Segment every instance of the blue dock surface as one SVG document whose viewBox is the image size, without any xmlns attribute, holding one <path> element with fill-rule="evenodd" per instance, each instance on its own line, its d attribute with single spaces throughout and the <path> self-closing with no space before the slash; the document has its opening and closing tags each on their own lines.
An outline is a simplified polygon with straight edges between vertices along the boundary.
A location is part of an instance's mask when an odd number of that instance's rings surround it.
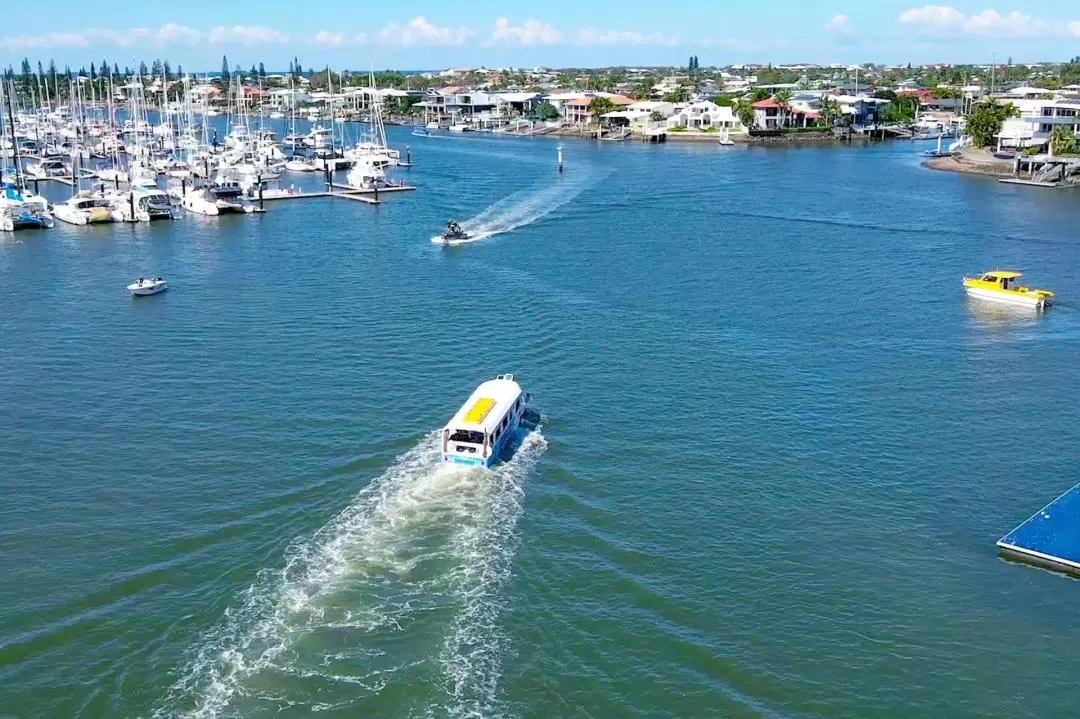
<svg viewBox="0 0 1080 719">
<path fill-rule="evenodd" d="M 1076 484 L 996 543 L 1001 552 L 1009 558 L 1080 576 L 1080 484 Z"/>
</svg>

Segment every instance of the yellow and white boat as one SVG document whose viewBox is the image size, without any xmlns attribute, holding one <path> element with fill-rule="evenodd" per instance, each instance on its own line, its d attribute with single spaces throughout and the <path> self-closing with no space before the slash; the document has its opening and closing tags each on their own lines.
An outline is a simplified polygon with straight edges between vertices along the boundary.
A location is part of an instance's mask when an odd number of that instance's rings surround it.
<svg viewBox="0 0 1080 719">
<path fill-rule="evenodd" d="M 1054 292 L 1045 289 L 1035 288 L 1015 284 L 1014 281 L 1022 276 L 1021 272 L 1014 270 L 990 270 L 980 275 L 964 276 L 963 285 L 967 294 L 974 298 L 1008 304 L 1029 307 L 1041 310 L 1052 304 Z"/>
</svg>

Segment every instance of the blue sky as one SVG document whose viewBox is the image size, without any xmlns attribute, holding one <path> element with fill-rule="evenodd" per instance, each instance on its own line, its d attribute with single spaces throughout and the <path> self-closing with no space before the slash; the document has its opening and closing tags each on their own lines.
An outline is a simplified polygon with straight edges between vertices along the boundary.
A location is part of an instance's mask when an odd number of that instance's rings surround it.
<svg viewBox="0 0 1080 719">
<path fill-rule="evenodd" d="M 281 3 L 269 2 L 188 0 L 178 3 L 98 3 L 90 13 L 84 1 L 50 0 L 47 15 L 35 2 L 7 2 L 0 27 L 0 64 L 18 67 L 23 57 L 77 67 L 105 58 L 122 66 L 161 57 L 192 71 L 219 70 L 223 53 L 244 68 L 262 60 L 269 70 L 284 69 L 295 55 L 305 67 L 430 69 L 451 66 L 574 66 L 684 64 L 690 55 L 698 55 L 702 65 L 748 62 L 882 62 L 893 63 L 970 62 L 1061 60 L 1080 54 L 1080 2 L 1058 0 L 927 4 L 909 0 L 773 0 L 769 2 L 697 2 L 673 4 L 640 0 L 547 1 L 515 7 L 513 3 L 476 0 L 460 4 L 419 0 L 402 4 L 338 0 Z"/>
</svg>

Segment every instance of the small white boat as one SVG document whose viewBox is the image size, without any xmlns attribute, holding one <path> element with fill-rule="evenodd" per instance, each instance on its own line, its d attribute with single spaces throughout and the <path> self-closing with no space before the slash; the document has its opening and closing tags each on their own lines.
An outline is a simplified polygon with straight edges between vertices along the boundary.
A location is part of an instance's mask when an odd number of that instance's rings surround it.
<svg viewBox="0 0 1080 719">
<path fill-rule="evenodd" d="M 269 119 L 282 119 L 286 116 L 282 111 L 273 111 L 269 113 Z"/>
<path fill-rule="evenodd" d="M 168 286 L 164 278 L 158 277 L 149 278 L 141 277 L 127 287 L 132 296 L 147 296 L 157 294 L 166 290 Z"/>
<path fill-rule="evenodd" d="M 444 428 L 442 434 L 442 460 L 449 463 L 489 467 L 499 460 L 500 454 L 508 445 L 512 444 L 527 413 L 531 412 L 527 406 L 530 396 L 523 394 L 512 374 L 504 374 L 481 384 Z"/>
<path fill-rule="evenodd" d="M 313 158 L 309 158 L 301 156 L 293 156 L 290 160 L 286 161 L 285 166 L 286 170 L 294 172 L 315 172 L 317 169 Z"/>
</svg>

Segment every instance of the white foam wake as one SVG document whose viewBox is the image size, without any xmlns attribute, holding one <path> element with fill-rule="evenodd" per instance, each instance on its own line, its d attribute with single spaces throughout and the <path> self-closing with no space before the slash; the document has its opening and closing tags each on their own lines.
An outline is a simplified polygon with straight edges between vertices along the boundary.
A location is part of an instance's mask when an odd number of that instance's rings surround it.
<svg viewBox="0 0 1080 719">
<path fill-rule="evenodd" d="M 496 202 L 475 216 L 460 223 L 463 231 L 469 235 L 468 239 L 446 242 L 439 236 L 431 238 L 432 242 L 456 245 L 471 243 L 515 230 L 535 222 L 574 199 L 595 182 L 600 174 L 586 166 L 571 176 L 561 176 L 553 183 L 549 182 L 514 193 Z"/>
<path fill-rule="evenodd" d="M 522 482 L 545 445 L 539 432 L 529 436 L 510 462 L 494 470 L 462 470 L 440 463 L 437 433 L 431 433 L 356 496 L 352 504 L 310 537 L 293 543 L 286 552 L 283 568 L 262 571 L 221 623 L 198 643 L 180 677 L 153 716 L 203 719 L 254 714 L 269 701 L 304 704 L 307 700 L 290 694 L 295 681 L 345 683 L 348 693 L 376 694 L 394 679 L 394 674 L 431 659 L 423 656 L 377 656 L 385 652 L 364 647 L 402 629 L 440 603 L 450 602 L 454 609 L 440 665 L 447 677 L 446 714 L 469 717 L 467 706 L 494 706 L 502 647 L 497 625 L 499 598 L 515 549 L 514 528 L 521 510 Z M 346 646 L 346 655 L 327 652 L 312 656 L 312 637 L 337 636 L 336 647 Z"/>
<path fill-rule="evenodd" d="M 451 630 L 446 637 L 440 659 L 444 672 L 449 699 L 444 711 L 428 714 L 459 719 L 476 719 L 500 715 L 499 683 L 506 640 L 499 621 L 505 601 L 503 590 L 511 575 L 512 563 L 517 547 L 516 524 L 523 510 L 525 479 L 547 446 L 539 431 L 526 436 L 512 461 L 495 469 L 470 504 L 475 521 L 457 534 L 452 544 L 452 551 L 459 561 L 450 574 L 451 587 L 458 604 Z"/>
</svg>

